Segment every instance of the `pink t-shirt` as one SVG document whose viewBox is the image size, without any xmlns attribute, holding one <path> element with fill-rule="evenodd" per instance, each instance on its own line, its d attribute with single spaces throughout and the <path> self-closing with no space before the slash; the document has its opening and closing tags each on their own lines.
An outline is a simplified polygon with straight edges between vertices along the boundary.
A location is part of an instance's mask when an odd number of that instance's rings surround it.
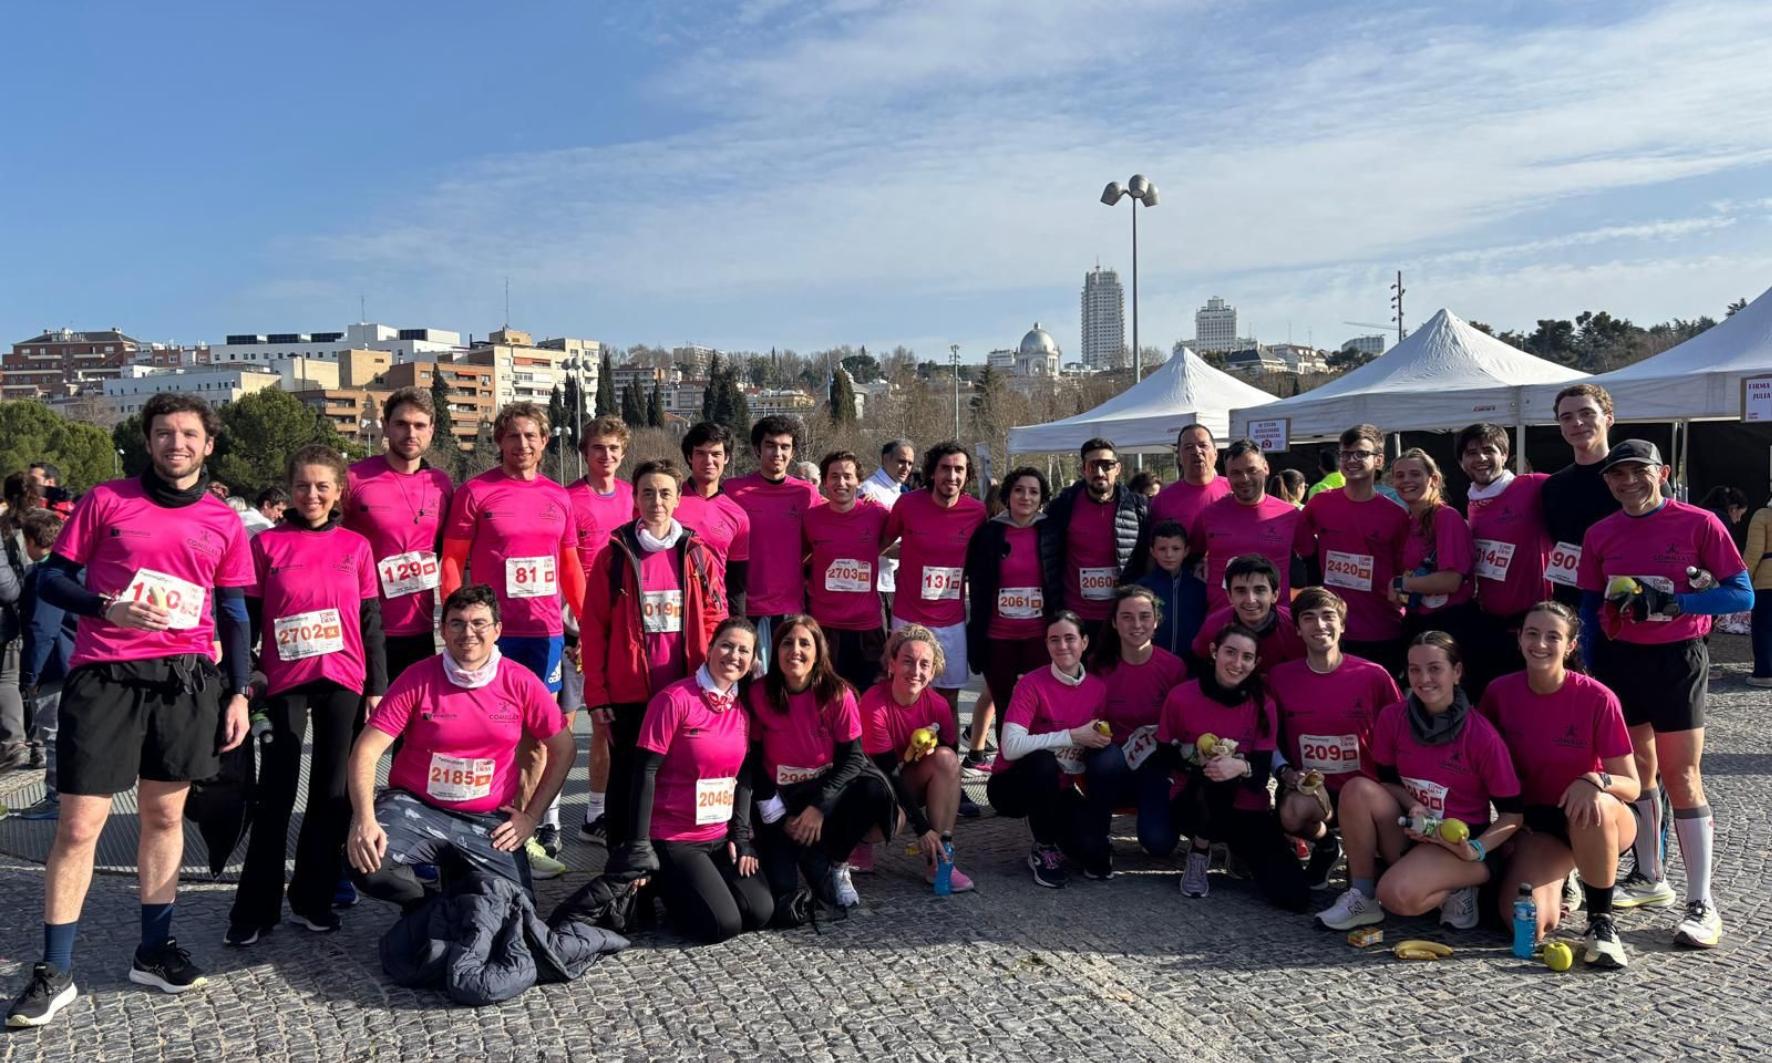
<svg viewBox="0 0 1772 1063">
<path fill-rule="evenodd" d="M 1115 520 L 1118 508 L 1113 495 L 1105 502 L 1097 502 L 1084 491 L 1076 496 L 1066 534 L 1065 563 L 1063 573 L 1064 607 L 1076 612 L 1085 620 L 1101 620 L 1108 616 L 1113 604 L 1113 593 L 1121 579 L 1115 544 Z"/>
<path fill-rule="evenodd" d="M 1086 673 L 1079 685 L 1071 686 L 1059 681 L 1049 665 L 1026 673 L 1017 681 L 1008 707 L 1003 710 L 1003 725 L 1021 725 L 1031 737 L 1070 730 L 1096 719 L 1105 718 L 1107 686 L 1100 678 Z M 1069 774 L 1080 774 L 1083 770 L 1083 749 L 1070 745 L 1058 751 L 1060 767 Z M 1014 764 L 1000 754 L 992 760 L 990 771 L 994 773 L 1009 770 Z"/>
<path fill-rule="evenodd" d="M 880 545 L 883 549 L 896 539 L 900 544 L 900 557 L 893 608 L 895 617 L 936 629 L 963 623 L 965 606 L 963 594 L 963 571 L 969 539 L 986 518 L 984 503 L 963 493 L 950 508 L 939 505 L 929 489 L 903 494 L 890 512 Z"/>
<path fill-rule="evenodd" d="M 1479 710 L 1493 723 L 1505 741 L 1520 779 L 1522 797 L 1528 805 L 1557 805 L 1570 784 L 1585 773 L 1604 770 L 1604 759 L 1632 755 L 1633 747 L 1617 696 L 1601 682 L 1580 673 L 1568 673 L 1562 686 L 1556 692 L 1542 696 L 1530 688 L 1526 671 L 1499 677 L 1487 686 Z"/>
<path fill-rule="evenodd" d="M 1151 657 L 1142 664 L 1134 665 L 1122 660 L 1101 677 L 1106 689 L 1104 713 L 1112 728 L 1116 740 L 1121 740 L 1134 729 L 1158 723 L 1163 705 L 1170 691 L 1186 680 L 1188 668 L 1180 658 L 1159 647 L 1153 647 Z"/>
<path fill-rule="evenodd" d="M 1274 562 L 1279 574 L 1278 600 L 1287 602 L 1290 597 L 1290 568 L 1301 510 L 1289 503 L 1265 494 L 1262 501 L 1253 506 L 1245 505 L 1232 496 L 1227 496 L 1205 507 L 1195 517 L 1189 540 L 1190 557 L 1205 555 L 1207 566 L 1206 580 L 1209 608 L 1216 609 L 1230 603 L 1224 584 L 1225 569 L 1234 558 L 1247 554 L 1259 554 Z"/>
<path fill-rule="evenodd" d="M 1277 732 L 1276 711 L 1272 702 L 1264 696 L 1258 704 L 1250 698 L 1233 707 L 1224 705 L 1203 693 L 1199 680 L 1191 680 L 1173 689 L 1161 707 L 1157 736 L 1160 743 L 1195 743 L 1203 733 L 1237 741 L 1240 754 L 1275 750 Z M 1240 785 L 1233 800 L 1235 807 L 1249 809 L 1265 807 L 1268 800 L 1266 792 L 1258 794 Z M 1181 789 L 1185 789 L 1189 776 L 1183 772 L 1177 777 Z"/>
<path fill-rule="evenodd" d="M 771 483 L 756 473 L 727 482 L 725 493 L 748 514 L 751 533 L 746 593 L 746 613 L 753 617 L 773 616 L 804 611 L 806 583 L 802 551 L 804 514 L 824 503 L 814 484 L 789 476 L 778 483 Z"/>
<path fill-rule="evenodd" d="M 439 654 L 419 662 L 397 677 L 367 723 L 386 734 L 404 739 L 390 769 L 389 786 L 409 792 L 435 807 L 462 812 L 490 812 L 512 803 L 519 795 L 520 777 L 516 762 L 517 743 L 525 735 L 542 742 L 557 733 L 564 722 L 553 695 L 531 671 L 506 659 L 499 664 L 494 679 L 484 687 L 468 690 L 448 681 Z"/>
<path fill-rule="evenodd" d="M 685 677 L 686 661 L 683 631 L 682 557 L 676 549 L 664 549 L 645 554 L 641 559 L 641 613 L 650 690 L 659 691 Z"/>
<path fill-rule="evenodd" d="M 648 704 L 637 741 L 638 749 L 660 754 L 664 758 L 656 776 L 650 834 L 652 840 L 679 842 L 704 842 L 725 839 L 734 811 L 734 789 L 748 749 L 749 716 L 742 706 L 735 703 L 723 711 L 715 711 L 694 676 L 673 683 L 654 695 Z M 749 809 L 737 810 L 748 816 Z"/>
<path fill-rule="evenodd" d="M 608 545 L 611 537 L 622 525 L 633 522 L 636 518 L 632 484 L 617 478 L 611 492 L 606 495 L 595 491 L 586 479 L 580 479 L 565 489 L 571 502 L 580 559 L 584 572 L 589 573 L 597 557 Z"/>
<path fill-rule="evenodd" d="M 1627 575 L 1675 594 L 1693 591 L 1685 570 L 1689 565 L 1704 569 L 1722 583 L 1745 571 L 1743 560 L 1723 524 L 1708 510 L 1671 500 L 1652 513 L 1637 518 L 1619 510 L 1590 527 L 1584 539 L 1577 579 L 1580 590 L 1602 592 L 1610 578 Z M 1662 644 L 1703 637 L 1711 630 L 1713 619 L 1710 615 L 1684 614 L 1673 618 L 1649 618 L 1640 622 L 1626 615 L 1614 640 L 1636 644 Z"/>
<path fill-rule="evenodd" d="M 410 475 L 390 469 L 385 456 L 376 456 L 351 465 L 343 525 L 367 539 L 376 565 L 384 633 L 395 636 L 432 633 L 440 569 L 437 552 L 442 524 L 449 510 L 455 489 L 447 472 L 427 466 Z"/>
<path fill-rule="evenodd" d="M 891 752 L 902 755 L 908 745 L 911 733 L 921 727 L 936 727 L 940 744 L 954 747 L 958 737 L 952 734 L 952 715 L 944 698 L 932 687 L 928 688 L 909 706 L 899 705 L 892 696 L 891 680 L 882 680 L 861 695 L 858 705 L 862 726 L 863 751 L 870 756 Z"/>
<path fill-rule="evenodd" d="M 1346 638 L 1366 642 L 1393 640 L 1402 635 L 1401 610 L 1388 600 L 1390 583 L 1399 570 L 1404 542 L 1409 533 L 1409 513 L 1380 494 L 1365 502 L 1351 501 L 1343 489 L 1325 491 L 1310 499 L 1297 526 L 1296 552 L 1305 557 L 1315 557 L 1323 574 L 1323 583 L 1348 602 Z"/>
<path fill-rule="evenodd" d="M 992 603 L 986 636 L 993 639 L 1017 639 L 1042 638 L 1044 633 L 1044 607 L 1043 570 L 1038 551 L 1038 523 L 1023 527 L 1007 526 L 1004 535 L 1007 552 L 999 564 L 998 577 L 999 590 L 997 600 Z"/>
<path fill-rule="evenodd" d="M 1306 648 L 1296 629 L 1290 610 L 1283 606 L 1274 606 L 1274 619 L 1265 631 L 1259 632 L 1257 674 L 1266 675 L 1278 664 L 1306 657 Z M 1210 613 L 1200 629 L 1192 646 L 1192 651 L 1198 659 L 1207 660 L 1211 655 L 1211 645 L 1225 626 L 1239 619 L 1233 607 L 1228 605 Z"/>
<path fill-rule="evenodd" d="M 715 564 L 723 567 L 730 562 L 748 562 L 750 555 L 750 519 L 743 508 L 722 492 L 710 498 L 693 493 L 693 487 L 687 483 L 674 518 L 683 525 L 696 531 L 698 539 L 711 550 Z"/>
<path fill-rule="evenodd" d="M 1546 561 L 1551 545 L 1543 514 L 1542 497 L 1547 474 L 1518 474 L 1497 497 L 1483 501 L 1472 500 L 1468 507 L 1468 521 L 1475 551 L 1474 575 L 1477 601 L 1485 613 L 1499 617 L 1513 617 L 1552 597 L 1552 586 L 1545 577 Z"/>
<path fill-rule="evenodd" d="M 1165 520 L 1177 521 L 1187 533 L 1191 533 L 1193 522 L 1205 507 L 1232 494 L 1228 479 L 1217 475 L 1205 485 L 1195 485 L 1179 479 L 1163 487 L 1151 502 L 1149 514 L 1152 527 Z"/>
<path fill-rule="evenodd" d="M 445 531 L 446 538 L 470 540 L 468 581 L 490 585 L 499 599 L 504 635 L 523 637 L 557 636 L 563 633 L 560 560 L 566 550 L 577 550 L 578 540 L 571 502 L 564 488 L 544 476 L 531 481 L 517 481 L 498 468 L 469 480 L 456 492 Z"/>
<path fill-rule="evenodd" d="M 262 647 L 260 658 L 269 693 L 274 694 L 324 678 L 361 694 L 365 690 L 366 664 L 360 624 L 361 603 L 378 597 L 377 577 L 369 543 L 363 536 L 339 526 L 323 531 L 308 531 L 281 524 L 266 530 L 251 541 L 256 583 L 247 593 L 262 600 Z"/>
<path fill-rule="evenodd" d="M 1397 684 L 1382 666 L 1355 656 L 1344 655 L 1335 671 L 1320 675 L 1303 659 L 1285 662 L 1268 673 L 1266 687 L 1278 710 L 1280 747 L 1288 763 L 1297 769 L 1321 771 L 1332 793 L 1357 774 L 1376 780 L 1371 754 L 1371 731 L 1381 710 L 1401 698 Z"/>
<path fill-rule="evenodd" d="M 761 744 L 763 769 L 779 788 L 820 778 L 831 769 L 837 744 L 858 740 L 862 732 L 856 697 L 846 687 L 837 703 L 821 707 L 811 689 L 800 693 L 785 692 L 786 709 L 778 709 L 769 702 L 762 682 L 751 683 L 747 699 L 751 717 L 752 738 Z"/>
<path fill-rule="evenodd" d="M 150 502 L 140 480 L 120 479 L 98 485 L 78 502 L 56 541 L 54 553 L 86 569 L 84 586 L 97 595 L 116 595 L 125 600 L 158 598 L 173 615 L 172 628 L 155 633 L 119 627 L 100 617 L 80 617 L 70 669 L 97 662 L 116 662 L 192 654 L 211 659 L 215 630 L 212 587 L 249 587 L 253 581 L 252 561 L 240 516 L 211 494 L 183 508 L 165 508 Z"/>
<path fill-rule="evenodd" d="M 1420 534 L 1417 518 L 1409 516 L 1409 534 L 1405 542 L 1399 575 L 1413 573 L 1425 563 L 1430 552 L 1434 554 L 1433 572 L 1454 570 L 1462 574 L 1464 578 L 1458 589 L 1450 595 L 1422 595 L 1420 604 L 1413 609 L 1417 615 L 1430 616 L 1442 609 L 1469 601 L 1473 592 L 1473 572 L 1476 560 L 1471 532 L 1463 517 L 1451 505 L 1441 505 L 1434 511 L 1432 540 Z"/>
<path fill-rule="evenodd" d="M 808 511 L 803 519 L 803 532 L 810 557 L 808 587 L 811 615 L 825 628 L 840 630 L 878 630 L 883 624 L 882 604 L 876 587 L 877 546 L 890 513 L 884 506 L 862 498 L 844 513 L 827 504 Z"/>
<path fill-rule="evenodd" d="M 1417 742 L 1409 728 L 1404 700 L 1382 708 L 1372 731 L 1371 754 L 1374 765 L 1395 767 L 1409 796 L 1435 816 L 1462 819 L 1475 830 L 1491 822 L 1490 805 L 1491 799 L 1515 797 L 1522 792 L 1506 746 L 1492 724 L 1478 711 L 1470 711 L 1458 736 L 1446 744 L 1429 746 Z"/>
</svg>

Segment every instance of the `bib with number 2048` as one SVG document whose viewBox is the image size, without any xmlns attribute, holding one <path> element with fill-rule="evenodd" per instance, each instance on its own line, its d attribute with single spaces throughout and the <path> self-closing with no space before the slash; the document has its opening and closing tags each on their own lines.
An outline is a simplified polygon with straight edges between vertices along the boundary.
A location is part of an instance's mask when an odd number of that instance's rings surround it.
<svg viewBox="0 0 1772 1063">
<path fill-rule="evenodd" d="M 506 558 L 505 566 L 505 595 L 510 598 L 532 598 L 554 596 L 558 590 L 556 558 L 552 556 Z"/>
<path fill-rule="evenodd" d="M 344 645 L 340 615 L 337 609 L 326 608 L 277 619 L 272 626 L 278 659 L 285 662 L 305 659 L 331 653 L 342 652 Z"/>
<path fill-rule="evenodd" d="M 490 796 L 496 762 L 491 758 L 456 758 L 433 752 L 427 777 L 427 794 L 435 800 L 450 802 L 464 802 Z"/>
<path fill-rule="evenodd" d="M 418 550 L 389 556 L 378 563 L 377 568 L 384 596 L 390 599 L 438 588 L 440 581 L 440 566 L 434 554 L 427 550 Z"/>
<path fill-rule="evenodd" d="M 696 796 L 695 825 L 702 826 L 728 822 L 732 816 L 735 798 L 736 777 L 700 779 L 696 781 Z"/>
<path fill-rule="evenodd" d="M 203 613 L 206 596 L 204 588 L 175 576 L 147 568 L 136 570 L 131 582 L 120 597 L 125 602 L 145 602 L 161 607 L 169 613 L 168 627 L 177 630 L 191 629 L 197 626 Z"/>
</svg>

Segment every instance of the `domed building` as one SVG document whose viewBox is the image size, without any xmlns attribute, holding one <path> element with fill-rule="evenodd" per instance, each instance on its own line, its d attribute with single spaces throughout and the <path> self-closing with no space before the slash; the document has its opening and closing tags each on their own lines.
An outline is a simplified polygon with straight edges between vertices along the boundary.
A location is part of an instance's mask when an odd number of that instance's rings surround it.
<svg viewBox="0 0 1772 1063">
<path fill-rule="evenodd" d="M 1060 370 L 1061 350 L 1051 335 L 1035 321 L 1034 327 L 1023 336 L 1015 357 L 1014 374 L 1019 377 L 1057 377 Z"/>
</svg>

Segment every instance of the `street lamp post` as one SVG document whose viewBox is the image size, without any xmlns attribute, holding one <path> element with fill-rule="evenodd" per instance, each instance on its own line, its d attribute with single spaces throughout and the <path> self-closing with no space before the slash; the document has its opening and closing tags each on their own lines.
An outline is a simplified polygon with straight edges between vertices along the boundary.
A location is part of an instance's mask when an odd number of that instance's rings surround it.
<svg viewBox="0 0 1772 1063">
<path fill-rule="evenodd" d="M 959 441 L 961 430 L 960 397 L 960 383 L 958 349 L 958 344 L 950 344 L 950 360 L 954 383 L 954 420 L 955 426 L 954 437 L 955 441 Z"/>
<path fill-rule="evenodd" d="M 1155 185 L 1141 174 L 1134 174 L 1124 188 L 1117 182 L 1110 182 L 1102 193 L 1101 202 L 1111 207 L 1116 205 L 1123 198 L 1129 197 L 1134 201 L 1132 211 L 1132 278 L 1133 282 L 1132 317 L 1133 325 L 1132 364 L 1135 385 L 1139 380 L 1141 372 L 1141 349 L 1139 343 L 1138 296 L 1137 206 L 1141 203 L 1148 208 L 1157 206 L 1159 200 L 1158 191 Z"/>
</svg>

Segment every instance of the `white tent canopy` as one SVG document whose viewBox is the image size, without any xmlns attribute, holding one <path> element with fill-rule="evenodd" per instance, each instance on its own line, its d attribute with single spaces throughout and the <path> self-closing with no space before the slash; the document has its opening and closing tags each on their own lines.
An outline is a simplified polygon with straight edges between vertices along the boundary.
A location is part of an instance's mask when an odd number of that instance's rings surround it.
<svg viewBox="0 0 1772 1063">
<path fill-rule="evenodd" d="M 1095 435 L 1112 441 L 1120 452 L 1164 452 L 1173 448 L 1179 430 L 1194 422 L 1209 428 L 1217 440 L 1227 440 L 1228 415 L 1233 406 L 1250 408 L 1275 401 L 1274 397 L 1207 364 L 1190 349 L 1184 349 L 1147 377 L 1089 411 L 1045 424 L 1010 428 L 1007 447 L 1013 454 L 1072 451 Z"/>
<path fill-rule="evenodd" d="M 1708 330 L 1660 354 L 1615 371 L 1593 377 L 1593 382 L 1608 389 L 1620 420 L 1645 421 L 1742 418 L 1742 379 L 1748 377 L 1772 375 L 1772 289 L 1768 289 L 1749 305 Z M 1558 388 L 1529 388 L 1528 405 L 1533 421 L 1554 421 L 1554 397 Z"/>
<path fill-rule="evenodd" d="M 1373 423 L 1388 431 L 1457 429 L 1477 420 L 1513 424 L 1520 421 L 1524 387 L 1539 384 L 1564 384 L 1588 375 L 1533 356 L 1476 329 L 1444 308 L 1383 356 L 1315 390 L 1270 405 L 1232 411 L 1230 431 L 1237 438 L 1248 434 L 1250 420 L 1287 418 L 1289 440 L 1330 439 L 1354 424 Z"/>
</svg>

